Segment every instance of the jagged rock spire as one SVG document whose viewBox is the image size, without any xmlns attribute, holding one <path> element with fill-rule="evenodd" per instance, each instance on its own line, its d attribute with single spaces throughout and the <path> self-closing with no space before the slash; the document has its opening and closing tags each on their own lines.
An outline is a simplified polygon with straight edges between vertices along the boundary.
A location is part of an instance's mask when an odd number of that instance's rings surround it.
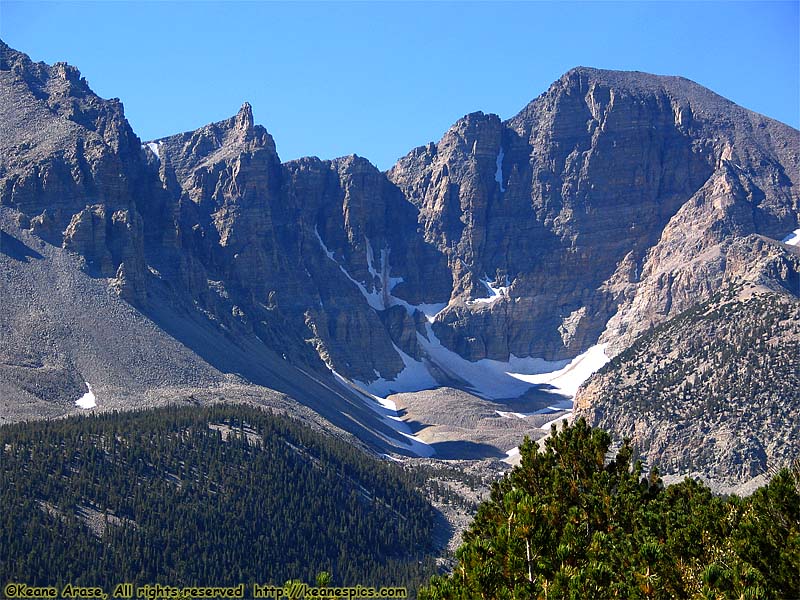
<svg viewBox="0 0 800 600">
<path fill-rule="evenodd" d="M 245 101 L 242 105 L 235 119 L 235 129 L 242 131 L 248 131 L 252 129 L 254 125 L 251 103 Z"/>
</svg>

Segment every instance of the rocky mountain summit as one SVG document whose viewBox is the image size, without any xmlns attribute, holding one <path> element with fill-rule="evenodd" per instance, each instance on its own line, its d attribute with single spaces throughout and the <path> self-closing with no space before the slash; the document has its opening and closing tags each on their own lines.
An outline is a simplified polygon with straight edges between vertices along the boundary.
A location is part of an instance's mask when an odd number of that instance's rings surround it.
<svg viewBox="0 0 800 600">
<path fill-rule="evenodd" d="M 447 254 L 455 280 L 453 301 L 437 318 L 436 333 L 445 343 L 473 361 L 484 357 L 504 359 L 509 355 L 554 358 L 573 356 L 601 337 L 623 348 L 636 334 L 695 303 L 720 284 L 719 266 L 712 266 L 702 278 L 707 288 L 684 269 L 688 262 L 734 235 L 761 234 L 778 240 L 797 227 L 799 160 L 797 131 L 743 109 L 686 79 L 578 68 L 569 72 L 505 124 L 494 115 L 470 114 L 453 126 L 438 143 L 414 150 L 388 173 L 420 211 L 425 237 Z M 470 306 L 469 300 L 487 295 L 482 280 L 509 288 L 494 302 Z"/>
<path fill-rule="evenodd" d="M 687 79 L 576 67 L 508 121 L 480 112 L 464 116 L 437 142 L 416 148 L 385 174 L 357 155 L 330 160 L 308 158 L 282 163 L 269 131 L 255 123 L 247 102 L 232 118 L 143 144 L 128 124 L 120 101 L 97 98 L 74 66 L 37 63 L 0 42 L 0 222 L 3 227 L 0 386 L 6 416 L 59 413 L 90 378 L 108 405 L 124 406 L 143 393 L 165 398 L 175 390 L 207 385 L 252 384 L 285 392 L 358 436 L 401 439 L 346 381 L 381 395 L 447 385 L 501 400 L 504 392 L 481 387 L 473 369 L 490 368 L 507 375 L 513 365 L 559 368 L 600 342 L 612 356 L 626 349 L 643 333 L 712 298 L 732 281 L 747 276 L 767 252 L 773 266 L 758 273 L 782 288 L 786 303 L 798 301 L 796 250 L 778 242 L 800 226 L 800 132 L 742 108 Z M 74 308 L 69 326 L 58 324 L 60 305 L 48 294 L 56 284 L 73 303 L 89 293 L 96 318 L 89 322 Z M 117 353 L 96 335 L 100 326 L 122 345 L 146 335 L 152 349 L 138 358 L 135 349 Z M 134 375 L 154 359 L 160 376 Z M 163 349 L 180 345 L 182 358 Z"/>
</svg>

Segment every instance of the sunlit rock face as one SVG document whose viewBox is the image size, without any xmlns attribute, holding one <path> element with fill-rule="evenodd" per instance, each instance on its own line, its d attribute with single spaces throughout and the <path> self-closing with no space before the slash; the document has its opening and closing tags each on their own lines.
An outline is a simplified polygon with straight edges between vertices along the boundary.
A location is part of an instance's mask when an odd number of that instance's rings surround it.
<svg viewBox="0 0 800 600">
<path fill-rule="evenodd" d="M 409 152 L 387 175 L 419 209 L 424 235 L 447 255 L 455 284 L 450 306 L 436 318 L 435 334 L 447 345 L 470 359 L 533 355 L 552 359 L 576 355 L 603 334 L 618 350 L 651 325 L 674 315 L 719 287 L 722 277 L 712 249 L 734 237 L 757 233 L 779 240 L 797 223 L 798 131 L 746 110 L 683 78 L 579 68 L 570 71 L 512 119 L 502 123 L 496 116 L 474 113 L 457 122 L 439 142 Z M 487 283 L 507 290 L 490 302 L 473 302 L 487 295 Z"/>
<path fill-rule="evenodd" d="M 436 343 L 470 361 L 534 357 L 554 361 L 575 357 L 600 341 L 617 353 L 643 332 L 714 294 L 727 279 L 735 239 L 779 239 L 798 228 L 798 131 L 746 110 L 683 78 L 574 68 L 510 120 L 479 112 L 464 116 L 437 142 L 413 150 L 385 174 L 357 155 L 331 160 L 308 158 L 282 163 L 273 137 L 254 121 L 249 103 L 229 119 L 158 140 L 142 142 L 128 126 L 120 101 L 97 98 L 75 67 L 34 63 L 4 44 L 0 48 L 2 151 L 0 205 L 14 211 L 19 228 L 81 257 L 87 274 L 107 280 L 110 291 L 149 315 L 167 304 L 236 340 L 255 340 L 295 365 L 323 374 L 332 369 L 358 381 L 392 380 L 413 361 L 436 363 L 425 349 Z M 735 261 L 746 266 L 750 244 L 736 244 Z"/>
</svg>

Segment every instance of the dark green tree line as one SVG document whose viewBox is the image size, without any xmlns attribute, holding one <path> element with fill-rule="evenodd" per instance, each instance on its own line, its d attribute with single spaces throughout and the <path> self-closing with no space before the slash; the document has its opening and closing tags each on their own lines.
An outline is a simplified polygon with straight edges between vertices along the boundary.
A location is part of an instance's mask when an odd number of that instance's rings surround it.
<svg viewBox="0 0 800 600">
<path fill-rule="evenodd" d="M 109 586 L 121 581 L 175 585 L 229 585 L 253 582 L 280 584 L 295 577 L 311 583 L 317 573 L 327 571 L 338 585 L 416 585 L 434 571 L 431 544 L 433 509 L 417 489 L 421 483 L 413 472 L 370 456 L 346 441 L 316 432 L 288 418 L 244 406 L 173 408 L 11 425 L 0 429 L 0 585 L 12 580 L 35 585 L 61 585 L 68 583 Z"/>
<path fill-rule="evenodd" d="M 451 575 L 434 578 L 419 596 L 427 600 L 479 598 L 508 599 L 551 598 L 789 598 L 800 596 L 800 470 L 783 470 L 750 498 L 723 498 L 712 495 L 706 486 L 691 480 L 664 488 L 656 473 L 642 478 L 641 464 L 631 464 L 631 448 L 626 442 L 613 458 L 609 458 L 610 436 L 580 420 L 549 437 L 543 450 L 528 439 L 520 448 L 521 464 L 493 486 L 489 500 L 482 504 L 457 553 L 458 564 Z"/>
</svg>

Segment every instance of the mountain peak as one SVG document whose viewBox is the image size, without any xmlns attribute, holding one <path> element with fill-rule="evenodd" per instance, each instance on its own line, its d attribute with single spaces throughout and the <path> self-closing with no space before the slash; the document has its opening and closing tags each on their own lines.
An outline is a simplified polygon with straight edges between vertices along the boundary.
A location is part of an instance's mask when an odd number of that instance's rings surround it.
<svg viewBox="0 0 800 600">
<path fill-rule="evenodd" d="M 701 84 L 681 76 L 652 74 L 647 72 L 634 70 L 614 70 L 583 66 L 577 66 L 564 73 L 549 89 L 567 89 L 576 87 L 585 91 L 593 85 L 598 85 L 639 95 L 648 95 L 665 93 L 674 98 L 683 99 L 695 106 L 702 107 L 716 113 L 730 111 L 734 104 Z"/>
<path fill-rule="evenodd" d="M 471 112 L 446 131 L 439 142 L 410 152 L 386 175 L 355 154 L 328 162 L 308 157 L 282 165 L 271 135 L 254 120 L 250 103 L 199 129 L 158 139 L 159 168 L 130 131 L 119 104 L 97 98 L 67 65 L 47 66 L 0 47 L 0 227 L 20 243 L 0 255 L 0 396 L 12 395 L 12 415 L 65 413 L 89 380 L 99 390 L 99 407 L 135 406 L 136 398 L 175 399 L 215 385 L 226 398 L 259 399 L 261 386 L 273 385 L 381 449 L 396 446 L 392 432 L 329 374 L 333 369 L 380 395 L 448 384 L 476 400 L 444 392 L 419 397 L 412 419 L 435 429 L 434 445 L 411 447 L 494 458 L 554 415 L 482 419 L 498 405 L 475 403 L 500 398 L 527 412 L 553 403 L 530 382 L 485 367 L 484 358 L 519 372 L 541 372 L 542 361 L 566 361 L 593 350 L 558 388 L 568 397 L 608 350 L 619 353 L 662 324 L 648 355 L 663 356 L 674 331 L 685 339 L 689 321 L 666 324 L 707 301 L 730 281 L 797 290 L 800 254 L 778 241 L 800 226 L 800 132 L 748 112 L 683 78 L 574 67 L 509 122 L 485 112 Z M 799 335 L 793 321 L 764 337 L 760 323 L 738 335 L 736 314 L 726 319 L 732 333 L 717 353 L 703 350 L 718 322 L 702 312 L 694 361 L 640 372 L 671 413 L 650 412 L 654 429 L 694 432 L 678 441 L 707 458 L 702 472 L 749 477 L 729 455 L 757 466 L 789 454 L 798 418 L 766 429 L 747 429 L 770 443 L 754 449 L 725 432 L 742 430 L 739 407 L 772 406 L 776 387 L 726 403 L 707 393 L 703 357 L 721 357 L 713 367 L 723 374 L 745 370 L 753 338 L 766 350 L 778 338 L 787 340 L 776 359 L 789 356 Z M 671 408 L 688 403 L 730 414 L 702 432 L 684 424 L 698 415 Z M 798 299 L 791 295 L 772 314 L 794 316 Z M 745 347 L 738 364 L 723 358 L 729 344 Z M 460 426 L 464 419 L 481 419 L 477 434 Z M 131 308 L 113 306 L 114 295 L 133 304 Z M 117 318 L 139 309 L 143 319 Z M 102 324 L 113 323 L 111 344 Z"/>
<path fill-rule="evenodd" d="M 78 82 L 82 79 L 81 74 L 78 68 L 65 62 L 57 62 L 52 67 L 51 72 L 51 76 L 54 76 L 66 81 Z"/>
<path fill-rule="evenodd" d="M 252 112 L 252 108 L 249 102 L 245 101 L 241 107 L 235 118 L 235 128 L 240 131 L 248 131 L 252 129 L 254 125 L 254 121 Z"/>
</svg>

